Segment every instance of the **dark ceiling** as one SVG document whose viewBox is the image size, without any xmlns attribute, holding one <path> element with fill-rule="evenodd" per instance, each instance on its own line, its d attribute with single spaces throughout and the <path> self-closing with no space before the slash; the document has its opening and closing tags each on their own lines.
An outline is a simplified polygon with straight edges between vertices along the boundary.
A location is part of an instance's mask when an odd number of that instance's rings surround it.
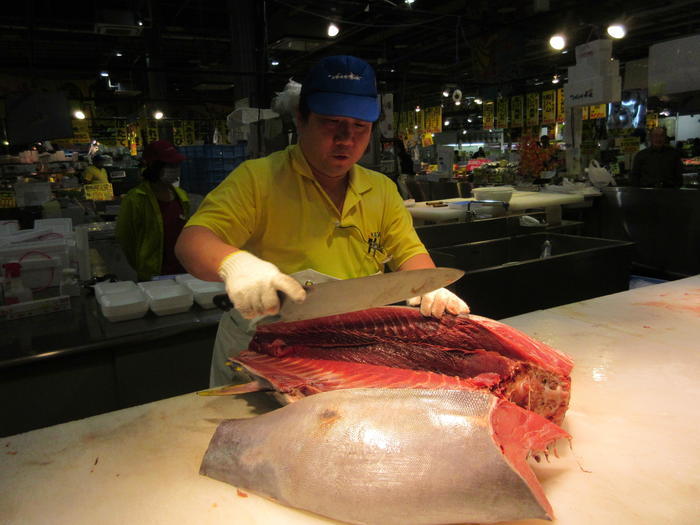
<svg viewBox="0 0 700 525">
<path fill-rule="evenodd" d="M 651 44 L 700 32 L 700 2 L 683 0 L 604 0 L 600 1 L 550 0 L 507 1 L 503 0 L 417 0 L 410 6 L 401 0 L 361 0 L 321 1 L 289 0 L 178 0 L 158 2 L 154 0 L 109 0 L 68 3 L 34 0 L 4 4 L 0 27 L 0 67 L 3 74 L 27 79 L 25 86 L 31 88 L 38 80 L 81 81 L 93 84 L 88 96 L 98 100 L 115 96 L 134 101 L 167 100 L 173 105 L 207 103 L 233 104 L 234 99 L 247 95 L 267 107 L 272 94 L 282 88 L 289 77 L 301 81 L 310 64 L 327 54 L 355 54 L 374 64 L 383 90 L 398 93 L 404 105 L 437 103 L 444 85 L 458 86 L 466 94 L 485 94 L 495 91 L 514 92 L 548 79 L 574 64 L 574 53 L 555 52 L 548 47 L 549 36 L 558 30 L 568 34 L 570 51 L 577 45 L 603 36 L 610 21 L 625 19 L 629 36 L 614 43 L 614 56 L 624 62 L 645 57 Z M 329 19 L 341 28 L 338 36 L 330 39 L 325 33 Z M 109 79 L 98 77 L 101 70 L 109 71 Z"/>
</svg>

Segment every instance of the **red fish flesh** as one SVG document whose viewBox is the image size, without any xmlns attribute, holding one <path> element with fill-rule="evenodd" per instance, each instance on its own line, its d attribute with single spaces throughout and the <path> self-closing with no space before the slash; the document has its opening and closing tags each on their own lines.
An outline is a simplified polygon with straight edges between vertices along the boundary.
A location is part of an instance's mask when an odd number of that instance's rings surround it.
<svg viewBox="0 0 700 525">
<path fill-rule="evenodd" d="M 563 419 L 569 403 L 572 360 L 564 354 L 502 323 L 478 316 L 443 316 L 441 320 L 422 316 L 417 309 L 404 307 L 382 307 L 346 314 L 290 323 L 260 325 L 248 349 L 233 359 L 259 379 L 251 383 L 222 389 L 222 393 L 240 393 L 267 388 L 274 389 L 285 403 L 313 394 L 330 390 L 365 387 L 470 390 L 485 390 L 559 424 Z"/>
</svg>

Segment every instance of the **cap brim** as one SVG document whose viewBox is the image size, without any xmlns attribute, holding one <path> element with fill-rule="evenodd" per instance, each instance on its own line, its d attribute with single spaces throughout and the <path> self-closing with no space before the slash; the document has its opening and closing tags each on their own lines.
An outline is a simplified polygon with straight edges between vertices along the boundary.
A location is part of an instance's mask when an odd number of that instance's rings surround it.
<svg viewBox="0 0 700 525">
<path fill-rule="evenodd" d="M 181 162 L 186 159 L 186 156 L 176 151 L 171 154 L 166 156 L 162 156 L 157 159 L 165 163 L 172 164 Z"/>
<path fill-rule="evenodd" d="M 370 122 L 374 122 L 378 119 L 380 112 L 378 97 L 371 97 L 328 92 L 317 92 L 307 95 L 307 103 L 311 111 L 318 114 L 329 116 L 339 116 L 348 117 Z"/>
</svg>

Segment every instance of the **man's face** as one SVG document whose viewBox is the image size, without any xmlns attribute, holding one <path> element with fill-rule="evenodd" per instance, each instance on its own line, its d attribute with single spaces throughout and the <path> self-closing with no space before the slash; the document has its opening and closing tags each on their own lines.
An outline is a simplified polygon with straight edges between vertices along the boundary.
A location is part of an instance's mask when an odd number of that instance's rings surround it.
<svg viewBox="0 0 700 525">
<path fill-rule="evenodd" d="M 650 134 L 651 146 L 655 148 L 660 148 L 665 145 L 666 140 L 666 136 L 664 131 L 660 129 L 656 128 Z"/>
<path fill-rule="evenodd" d="M 328 116 L 311 113 L 305 123 L 299 114 L 297 118 L 298 126 L 299 144 L 307 160 L 314 171 L 331 178 L 339 178 L 345 176 L 349 170 L 363 155 L 370 139 L 372 126 L 371 122 L 340 116 Z"/>
</svg>

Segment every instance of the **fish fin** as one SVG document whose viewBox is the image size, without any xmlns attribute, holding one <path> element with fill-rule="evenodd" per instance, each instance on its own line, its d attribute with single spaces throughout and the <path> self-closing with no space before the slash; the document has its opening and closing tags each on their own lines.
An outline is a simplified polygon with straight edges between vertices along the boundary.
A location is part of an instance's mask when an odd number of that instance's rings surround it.
<svg viewBox="0 0 700 525">
<path fill-rule="evenodd" d="M 255 380 L 250 382 L 241 384 L 229 385 L 201 391 L 197 392 L 198 395 L 203 396 L 221 396 L 241 394 L 261 391 L 262 390 L 266 390 L 270 388 L 259 381 Z"/>
</svg>

